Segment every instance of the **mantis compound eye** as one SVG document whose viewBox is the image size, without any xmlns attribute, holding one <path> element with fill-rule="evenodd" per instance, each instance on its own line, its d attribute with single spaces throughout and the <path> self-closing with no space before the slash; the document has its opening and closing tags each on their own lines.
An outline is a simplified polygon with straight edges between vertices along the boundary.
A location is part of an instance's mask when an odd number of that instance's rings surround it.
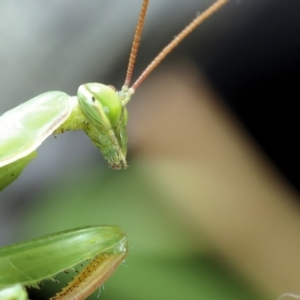
<svg viewBox="0 0 300 300">
<path fill-rule="evenodd" d="M 90 122 L 94 122 L 101 125 L 106 129 L 110 129 L 117 126 L 121 117 L 122 111 L 122 104 L 120 99 L 118 95 L 112 86 L 107 86 L 102 84 L 96 83 L 89 83 L 80 86 L 78 90 L 78 100 L 81 108 L 84 113 Z"/>
</svg>

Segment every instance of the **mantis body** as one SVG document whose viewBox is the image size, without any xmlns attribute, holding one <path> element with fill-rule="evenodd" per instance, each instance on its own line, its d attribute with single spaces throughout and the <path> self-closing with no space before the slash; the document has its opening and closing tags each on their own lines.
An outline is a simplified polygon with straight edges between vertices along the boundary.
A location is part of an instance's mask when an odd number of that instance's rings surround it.
<svg viewBox="0 0 300 300">
<path fill-rule="evenodd" d="M 218 0 L 203 13 L 195 18 L 170 44 L 166 46 L 145 70 L 135 83 L 129 88 L 131 77 L 149 0 L 143 0 L 142 7 L 133 43 L 126 79 L 121 91 L 117 91 L 112 87 L 97 83 L 90 83 L 79 86 L 77 96 L 72 96 L 57 91 L 44 93 L 3 114 L 0 118 L 0 191 L 18 177 L 26 166 L 36 155 L 36 150 L 43 141 L 51 134 L 62 133 L 67 130 L 84 130 L 96 147 L 100 150 L 110 166 L 114 169 L 126 169 L 127 139 L 126 126 L 128 118 L 126 106 L 134 92 L 141 83 L 164 58 L 175 47 L 202 22 L 222 6 L 228 0 Z M 77 229 L 56 234 L 0 249 L 0 300 L 7 300 L 11 299 L 22 300 L 28 298 L 22 285 L 36 286 L 41 280 L 53 278 L 56 274 L 87 260 L 93 260 L 66 288 L 51 299 L 84 299 L 105 281 L 114 270 L 123 260 L 127 252 L 127 240 L 125 234 L 116 226 L 99 226 Z"/>
</svg>

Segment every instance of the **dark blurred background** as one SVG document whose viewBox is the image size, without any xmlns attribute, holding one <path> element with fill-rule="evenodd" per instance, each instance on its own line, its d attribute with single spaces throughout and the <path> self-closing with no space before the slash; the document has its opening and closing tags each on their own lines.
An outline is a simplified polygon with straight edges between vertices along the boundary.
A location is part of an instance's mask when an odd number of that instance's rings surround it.
<svg viewBox="0 0 300 300">
<path fill-rule="evenodd" d="M 300 5 L 298 0 L 232 0 L 184 41 L 149 78 L 140 88 L 129 104 L 129 170 L 117 172 L 109 169 L 97 151 L 82 132 L 69 132 L 54 138 L 50 137 L 38 150 L 39 155 L 16 181 L 0 195 L 0 243 L 3 245 L 74 227 L 96 224 L 119 224 L 129 236 L 130 252 L 125 266 L 120 266 L 101 292 L 101 299 L 274 299 L 284 292 L 300 293 L 300 230 L 297 128 L 299 123 L 296 115 L 297 79 L 300 22 L 298 16 Z M 0 35 L 1 91 L 0 110 L 3 112 L 45 91 L 60 90 L 75 95 L 79 85 L 86 82 L 100 82 L 122 87 L 133 34 L 141 2 L 137 0 L 111 0 L 24 2 L 16 4 L 7 0 L 0 3 Z M 199 12 L 214 2 L 206 0 L 167 1 L 151 0 L 135 74 L 139 74 L 163 46 Z M 59 289 L 55 282 L 48 288 Z M 46 297 L 31 295 L 34 300 Z"/>
</svg>

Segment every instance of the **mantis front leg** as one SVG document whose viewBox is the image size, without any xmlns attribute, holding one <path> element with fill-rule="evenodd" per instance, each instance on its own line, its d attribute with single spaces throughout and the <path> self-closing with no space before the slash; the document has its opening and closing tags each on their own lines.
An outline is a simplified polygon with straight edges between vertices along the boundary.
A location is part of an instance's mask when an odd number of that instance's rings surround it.
<svg viewBox="0 0 300 300">
<path fill-rule="evenodd" d="M 127 244 L 127 239 L 125 235 L 118 226 L 90 226 L 52 234 L 47 236 L 6 247 L 0 248 L 0 300 L 23 300 L 27 299 L 26 293 L 22 286 L 27 286 L 38 287 L 38 284 L 43 280 L 52 278 L 59 273 L 69 269 L 87 261 L 89 262 L 69 284 L 60 292 L 50 299 L 55 300 L 71 299 L 78 300 L 84 299 L 102 285 L 124 259 L 128 251 Z"/>
</svg>

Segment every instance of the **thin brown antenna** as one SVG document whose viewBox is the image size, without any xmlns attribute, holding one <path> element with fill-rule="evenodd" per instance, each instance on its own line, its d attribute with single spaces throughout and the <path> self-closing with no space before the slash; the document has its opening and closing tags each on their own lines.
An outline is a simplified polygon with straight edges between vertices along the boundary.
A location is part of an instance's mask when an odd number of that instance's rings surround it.
<svg viewBox="0 0 300 300">
<path fill-rule="evenodd" d="M 124 85 L 125 86 L 129 87 L 133 72 L 135 61 L 136 59 L 139 46 L 144 23 L 148 5 L 149 1 L 150 0 L 143 0 L 143 1 L 136 29 L 130 55 L 127 71 L 126 77 Z"/>
<path fill-rule="evenodd" d="M 165 47 L 154 59 L 143 72 L 133 85 L 132 85 L 131 89 L 135 91 L 139 86 L 148 76 L 160 63 L 173 49 L 189 35 L 192 31 L 206 19 L 209 17 L 224 5 L 228 0 L 218 0 L 208 8 L 201 14 L 199 15 L 188 25 Z"/>
</svg>

